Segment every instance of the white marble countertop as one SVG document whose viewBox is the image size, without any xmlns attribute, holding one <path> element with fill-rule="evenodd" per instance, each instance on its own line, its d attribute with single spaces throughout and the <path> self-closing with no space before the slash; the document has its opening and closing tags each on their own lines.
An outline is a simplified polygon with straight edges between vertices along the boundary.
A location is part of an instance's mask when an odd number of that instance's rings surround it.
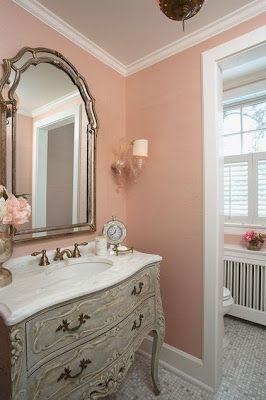
<svg viewBox="0 0 266 400">
<path fill-rule="evenodd" d="M 67 259 L 63 261 L 53 261 L 54 251 L 47 252 L 51 265 L 44 267 L 39 266 L 39 257 L 33 257 L 29 256 L 14 258 L 5 263 L 4 266 L 12 272 L 13 278 L 13 282 L 9 285 L 0 289 L 0 313 L 8 327 L 20 322 L 34 314 L 50 306 L 110 287 L 120 282 L 129 277 L 148 264 L 161 261 L 161 256 L 136 252 L 117 256 L 113 255 L 105 257 L 96 257 L 94 251 L 94 242 L 92 242 L 80 249 L 82 256 L 78 259 Z M 103 261 L 110 265 L 106 270 L 95 275 L 87 273 L 84 267 L 81 274 L 79 271 L 79 265 L 75 265 L 76 270 L 70 275 L 67 273 L 70 263 L 75 264 L 87 261 L 94 261 L 99 262 Z M 71 268 L 73 272 L 73 264 Z"/>
</svg>

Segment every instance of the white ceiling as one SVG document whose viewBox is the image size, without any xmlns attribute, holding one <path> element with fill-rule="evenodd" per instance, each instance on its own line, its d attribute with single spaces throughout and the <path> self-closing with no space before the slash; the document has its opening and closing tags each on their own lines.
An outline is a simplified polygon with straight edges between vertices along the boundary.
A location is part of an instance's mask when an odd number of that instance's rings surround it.
<svg viewBox="0 0 266 400">
<path fill-rule="evenodd" d="M 16 91 L 19 99 L 19 112 L 30 116 L 35 110 L 54 102 L 77 91 L 76 87 L 69 78 L 67 74 L 51 65 L 49 64 L 43 63 L 36 66 L 31 66 L 23 73 Z"/>
<path fill-rule="evenodd" d="M 224 17 L 254 2 L 254 0 L 207 0 L 200 12 L 190 20 L 186 21 L 186 30 L 183 34 L 181 24 L 167 18 L 160 10 L 155 0 L 41 0 L 31 0 L 34 4 L 39 3 L 74 28 L 88 39 L 107 52 L 118 61 L 125 66 L 127 66 L 172 43 L 186 38 L 191 34 Z M 15 0 L 18 4 L 24 2 Z"/>
<path fill-rule="evenodd" d="M 183 34 L 181 24 L 165 17 L 158 7 L 156 0 L 12 0 L 16 3 L 76 43 L 125 75 L 132 72 L 132 65 L 139 63 L 137 70 L 175 53 L 219 32 L 218 25 L 225 29 L 245 20 L 266 10 L 266 0 L 207 0 L 202 9 L 196 16 L 186 22 L 186 30 Z M 21 112 L 31 115 L 39 109 L 51 103 L 68 95 L 72 95 L 75 88 L 69 78 L 56 69 L 47 64 L 42 64 L 37 67 L 32 67 L 24 74 L 17 91 L 21 105 Z M 236 81 L 242 82 L 266 77 L 266 44 L 241 53 L 225 60 L 222 66 L 223 70 L 225 87 L 233 87 Z M 86 46 L 81 45 L 85 38 Z M 149 61 L 142 62 L 142 58 Z"/>
</svg>

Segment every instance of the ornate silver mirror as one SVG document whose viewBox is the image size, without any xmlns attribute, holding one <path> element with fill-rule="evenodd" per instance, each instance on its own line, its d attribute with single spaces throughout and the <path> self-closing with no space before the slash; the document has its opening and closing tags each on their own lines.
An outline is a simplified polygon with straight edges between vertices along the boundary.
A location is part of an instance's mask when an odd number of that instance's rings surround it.
<svg viewBox="0 0 266 400">
<path fill-rule="evenodd" d="M 1 136 L 0 140 L 1 168 L 1 183 L 5 185 L 10 192 L 28 194 L 32 210 L 31 222 L 21 226 L 16 234 L 15 240 L 25 240 L 81 231 L 86 230 L 95 231 L 95 159 L 96 137 L 98 125 L 92 97 L 86 82 L 73 65 L 61 53 L 45 48 L 28 48 L 24 47 L 14 58 L 3 60 L 4 73 L 0 85 Z"/>
</svg>

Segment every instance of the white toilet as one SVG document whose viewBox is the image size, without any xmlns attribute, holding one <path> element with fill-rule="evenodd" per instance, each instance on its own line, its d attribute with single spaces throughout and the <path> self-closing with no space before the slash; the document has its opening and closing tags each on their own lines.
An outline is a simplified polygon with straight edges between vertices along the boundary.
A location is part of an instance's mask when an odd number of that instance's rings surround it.
<svg viewBox="0 0 266 400">
<path fill-rule="evenodd" d="M 234 304 L 234 299 L 232 297 L 231 293 L 229 289 L 225 287 L 223 287 L 223 315 L 224 315 L 230 312 L 231 309 L 233 304 Z"/>
</svg>

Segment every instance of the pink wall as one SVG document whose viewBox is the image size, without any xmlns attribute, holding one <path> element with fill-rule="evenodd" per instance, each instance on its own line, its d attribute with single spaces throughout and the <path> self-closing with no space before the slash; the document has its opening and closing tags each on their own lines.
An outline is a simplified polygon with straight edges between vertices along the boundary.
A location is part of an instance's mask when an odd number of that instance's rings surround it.
<svg viewBox="0 0 266 400">
<path fill-rule="evenodd" d="M 87 81 L 91 91 L 96 100 L 96 110 L 100 124 L 97 146 L 97 233 L 101 232 L 104 222 L 114 214 L 126 221 L 126 210 L 125 193 L 117 191 L 112 178 L 110 167 L 113 158 L 112 147 L 113 143 L 125 135 L 125 78 L 100 62 L 62 36 L 16 5 L 10 0 L 1 0 L 1 4 L 0 45 L 0 59 L 13 57 L 22 47 L 27 46 L 35 47 L 40 46 L 58 50 L 74 64 Z M 16 244 L 14 251 L 14 256 L 28 254 L 32 251 L 44 248 L 53 249 L 58 246 L 66 246 L 71 245 L 76 241 L 92 240 L 95 234 L 83 233 L 77 236 L 70 235 L 62 238 Z"/>
<path fill-rule="evenodd" d="M 130 244 L 143 251 L 161 254 L 164 258 L 161 274 L 162 292 L 167 326 L 166 343 L 200 358 L 202 353 L 203 250 L 203 187 L 202 120 L 201 79 L 201 53 L 206 50 L 262 25 L 266 23 L 266 13 L 233 29 L 167 59 L 133 75 L 127 79 L 126 94 L 127 133 L 130 138 L 144 137 L 150 140 L 150 152 L 146 168 L 137 184 L 131 186 L 127 194 L 127 207 Z"/>
<path fill-rule="evenodd" d="M 17 146 L 20 150 L 16 155 L 16 179 L 17 183 L 16 188 L 16 193 L 25 193 L 30 195 L 32 191 L 32 137 L 33 121 L 31 117 L 20 114 L 17 114 L 17 128 L 19 133 L 16 139 Z M 23 225 L 24 229 L 31 229 L 31 216 L 29 222 Z M 29 197 L 29 202 L 31 205 L 31 197 Z"/>
<path fill-rule="evenodd" d="M 17 116 L 17 121 L 18 133 L 16 143 L 19 150 L 16 155 L 16 171 L 17 187 L 16 189 L 17 193 L 31 193 L 32 189 L 32 132 L 33 122 L 31 117 L 19 114 Z"/>
<path fill-rule="evenodd" d="M 225 234 L 224 236 L 224 240 L 225 244 L 232 244 L 239 245 L 243 245 L 243 244 L 242 240 L 241 235 L 237 235 Z"/>
</svg>

